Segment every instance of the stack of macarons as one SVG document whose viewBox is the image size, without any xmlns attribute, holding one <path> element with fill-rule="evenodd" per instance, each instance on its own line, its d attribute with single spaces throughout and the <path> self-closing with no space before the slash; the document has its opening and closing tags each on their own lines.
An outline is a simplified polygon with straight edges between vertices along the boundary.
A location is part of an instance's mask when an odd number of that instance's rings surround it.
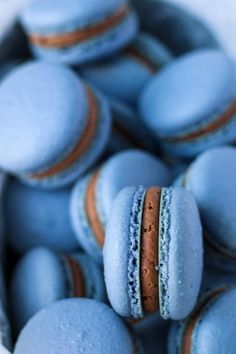
<svg viewBox="0 0 236 354">
<path fill-rule="evenodd" d="M 29 0 L 17 20 L 31 51 L 24 60 L 20 53 L 16 56 L 0 55 L 0 345 L 16 354 L 177 354 L 235 354 L 236 314 L 234 310 L 236 277 L 236 65 L 207 25 L 183 8 L 163 0 Z"/>
</svg>

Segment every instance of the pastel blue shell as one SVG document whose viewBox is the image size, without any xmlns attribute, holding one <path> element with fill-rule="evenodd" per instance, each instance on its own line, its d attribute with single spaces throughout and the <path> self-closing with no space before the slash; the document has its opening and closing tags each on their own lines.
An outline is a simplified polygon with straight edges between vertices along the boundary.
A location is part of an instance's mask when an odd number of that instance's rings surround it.
<svg viewBox="0 0 236 354">
<path fill-rule="evenodd" d="M 193 195 L 198 205 L 204 227 L 208 235 L 215 245 L 225 248 L 229 253 L 229 257 L 225 257 L 226 261 L 232 261 L 236 267 L 235 259 L 236 255 L 236 237 L 235 239 L 236 227 L 234 221 L 236 217 L 236 212 L 234 206 L 236 202 L 236 192 L 235 188 L 236 170 L 236 149 L 233 147 L 219 147 L 208 151 L 202 154 L 190 165 L 185 174 L 185 186 Z M 232 254 L 232 260 L 230 256 Z"/>
<path fill-rule="evenodd" d="M 202 127 L 214 121 L 232 105 L 236 98 L 236 65 L 227 55 L 218 50 L 201 50 L 184 56 L 163 69 L 160 73 L 153 78 L 146 87 L 141 95 L 139 103 L 140 114 L 146 124 L 161 140 L 163 148 L 172 155 L 179 156 L 193 157 L 208 148 L 232 142 L 236 139 L 236 115 L 228 122 L 213 132 L 203 135 L 202 137 L 184 142 L 175 142 L 165 141 L 170 137 L 180 137 L 199 130 Z"/>
<path fill-rule="evenodd" d="M 159 263 L 158 267 L 160 312 L 163 318 L 181 319 L 187 316 L 191 311 L 195 305 L 200 287 L 202 272 L 202 239 L 200 219 L 196 205 L 190 193 L 180 188 L 171 189 L 163 188 L 161 196 L 159 243 Z M 129 261 L 129 246 L 137 236 L 137 231 L 131 233 L 131 230 L 141 227 L 141 217 L 136 217 L 137 226 L 131 224 L 131 220 L 133 213 L 135 203 L 137 203 L 136 196 L 137 188 L 133 187 L 129 187 L 121 191 L 117 196 L 113 204 L 107 226 L 104 251 L 105 280 L 109 299 L 114 309 L 121 315 L 127 317 L 131 316 L 133 312 L 131 304 L 128 274 L 130 274 Z M 140 294 L 140 287 L 137 279 L 139 272 L 139 262 L 135 261 L 132 273 L 136 274 L 135 279 L 131 284 L 135 284 L 135 292 L 137 295 L 136 307 L 141 317 L 142 313 L 138 310 Z"/>
<path fill-rule="evenodd" d="M 30 34 L 37 34 L 47 36 L 59 35 L 85 29 L 103 21 L 118 11 L 127 4 L 127 0 L 112 0 L 101 4 L 99 0 L 95 0 L 79 2 L 75 0 L 61 0 L 57 1 L 53 0 L 43 0 L 39 2 L 36 0 L 32 0 L 23 12 L 21 18 L 21 22 L 26 32 Z M 32 50 L 35 56 L 52 62 L 59 62 L 69 64 L 79 64 L 106 56 L 112 54 L 126 45 L 136 36 L 138 28 L 138 19 L 132 8 L 130 8 L 129 14 L 121 21 L 103 33 L 65 48 L 47 48 L 40 46 L 32 45 Z"/>
<path fill-rule="evenodd" d="M 112 309 L 105 305 L 94 300 L 82 299 L 70 299 L 57 302 L 42 310 L 31 319 L 24 328 L 19 336 L 15 347 L 14 354 L 49 354 L 53 353 L 68 354 L 68 353 L 75 354 L 89 353 L 104 354 L 110 353 L 119 354 L 133 354 L 133 343 L 129 332 L 125 325 Z"/>
<path fill-rule="evenodd" d="M 122 188 L 133 185 L 137 186 L 141 184 L 148 187 L 155 185 L 168 186 L 172 177 L 168 169 L 159 159 L 148 153 L 138 150 L 128 150 L 117 154 L 108 159 L 101 168 L 99 176 L 96 184 L 96 188 L 95 192 L 97 209 L 100 220 L 105 230 L 112 203 L 116 195 Z M 102 251 L 96 240 L 87 217 L 85 202 L 85 198 L 88 184 L 92 175 L 89 175 L 84 178 L 79 180 L 74 187 L 72 192 L 70 210 L 73 227 L 80 245 L 93 257 L 100 262 L 102 261 Z"/>
<path fill-rule="evenodd" d="M 19 175 L 30 183 L 49 188 L 62 186 L 70 183 L 87 170 L 98 158 L 103 151 L 108 140 L 110 132 L 110 114 L 106 102 L 101 96 L 94 93 L 98 103 L 99 113 L 96 133 L 87 150 L 75 163 L 65 170 L 49 178 L 38 179 L 31 179 L 28 174 L 45 171 L 69 154 L 82 136 L 85 129 L 88 117 L 88 101 L 84 83 L 70 69 L 60 65 L 54 65 L 41 62 L 31 62 L 14 69 L 3 81 L 0 88 L 0 123 L 1 127 L 0 136 L 1 143 L 0 160 L 0 166 L 8 172 Z"/>
<path fill-rule="evenodd" d="M 70 198 L 71 188 L 65 188 L 55 191 L 45 191 L 27 186 L 16 180 L 11 179 L 7 185 L 6 192 L 6 205 L 5 209 L 7 230 L 8 234 L 8 239 L 11 245 L 17 252 L 22 253 L 31 248 L 38 246 L 45 246 L 58 251 L 72 251 L 79 247 L 71 224 L 69 212 Z"/>
<path fill-rule="evenodd" d="M 47 248 L 37 248 L 25 254 L 16 267 L 14 271 L 11 283 L 11 300 L 14 317 L 13 324 L 17 333 L 29 319 L 37 312 L 52 303 L 58 300 L 74 296 L 73 280 L 65 259 L 65 254 L 58 254 Z M 80 266 L 81 271 L 84 277 L 85 291 L 85 297 L 93 298 L 100 301 L 105 301 L 106 297 L 105 286 L 101 269 L 94 264 L 88 257 L 81 253 L 69 254 Z"/>
<path fill-rule="evenodd" d="M 89 82 L 99 89 L 108 96 L 125 102 L 131 105 L 136 105 L 140 92 L 153 75 L 153 72 L 141 61 L 124 51 L 121 55 L 99 63 L 96 63 L 81 69 L 81 75 Z M 153 69 L 157 71 L 171 60 L 171 54 L 162 43 L 149 35 L 141 32 L 137 38 L 128 48 L 135 50 L 135 52 L 140 53 L 150 62 L 152 63 Z"/>
</svg>

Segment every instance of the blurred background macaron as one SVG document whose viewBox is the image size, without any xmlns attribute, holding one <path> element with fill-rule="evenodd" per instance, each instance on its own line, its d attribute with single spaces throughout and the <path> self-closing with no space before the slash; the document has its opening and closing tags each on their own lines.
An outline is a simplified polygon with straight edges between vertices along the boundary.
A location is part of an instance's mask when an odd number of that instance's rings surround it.
<svg viewBox="0 0 236 354">
<path fill-rule="evenodd" d="M 72 251 L 78 249 L 78 244 L 71 224 L 70 215 L 70 200 L 71 188 L 65 187 L 58 190 L 47 190 L 37 189 L 26 185 L 15 179 L 9 179 L 6 187 L 5 200 L 5 211 L 6 223 L 7 239 L 12 248 L 18 253 L 22 253 L 34 247 L 41 246 L 45 246 L 58 251 Z"/>
<path fill-rule="evenodd" d="M 80 69 L 81 76 L 104 93 L 106 95 L 117 99 L 133 106 L 136 106 L 140 93 L 143 88 L 150 78 L 172 59 L 170 51 L 158 40 L 146 33 L 141 32 L 133 42 L 119 55 L 108 60 L 89 65 Z"/>
<path fill-rule="evenodd" d="M 66 354 L 70 353 L 77 354 L 88 353 L 105 354 L 109 353 L 118 354 L 131 354 L 135 353 L 140 354 L 144 352 L 138 346 L 137 342 L 126 326 L 111 308 L 106 305 L 93 300 L 85 299 L 68 299 L 59 301 L 40 311 L 29 321 L 23 329 L 16 343 L 13 354 L 48 354 L 55 353 Z"/>
<path fill-rule="evenodd" d="M 106 100 L 82 81 L 79 77 L 68 68 L 61 65 L 52 64 L 41 62 L 30 62 L 11 71 L 0 85 L 0 123 L 1 127 L 0 134 L 1 145 L 0 156 L 0 167 L 10 173 L 17 176 L 31 184 L 47 188 L 55 188 L 71 183 L 88 169 L 99 158 L 106 146 L 110 135 L 110 112 Z"/>
<path fill-rule="evenodd" d="M 0 254 L 1 260 L 3 255 L 3 250 L 5 242 L 5 219 L 4 204 L 4 200 L 6 184 L 7 177 L 6 176 L 1 170 L 0 173 Z"/>
<path fill-rule="evenodd" d="M 150 80 L 141 94 L 139 103 L 140 115 L 144 122 L 159 139 L 162 147 L 168 154 L 185 158 L 192 158 L 209 148 L 229 143 L 233 143 L 236 139 L 236 64 L 224 53 L 218 50 L 201 50 L 183 56 L 164 68 L 160 73 Z"/>
<path fill-rule="evenodd" d="M 158 312 L 165 319 L 182 319 L 189 315 L 195 305 L 200 288 L 202 273 L 202 258 L 203 254 L 202 241 L 202 230 L 197 206 L 191 194 L 182 188 L 161 188 L 157 187 L 145 188 L 141 187 L 128 187 L 122 190 L 116 197 L 113 203 L 106 230 L 105 244 L 103 252 L 104 256 L 104 268 L 105 280 L 108 296 L 112 306 L 119 315 L 128 318 L 142 318 L 146 315 Z"/>
<path fill-rule="evenodd" d="M 236 148 L 224 146 L 208 150 L 199 156 L 187 169 L 179 178 L 176 183 L 184 187 L 192 193 L 198 205 L 203 226 L 205 245 L 205 262 L 219 269 L 231 270 L 235 271 L 236 267 L 236 211 L 235 207 L 236 201 L 236 191 L 235 187 L 236 173 Z"/>
<path fill-rule="evenodd" d="M 41 309 L 58 300 L 71 297 L 79 297 L 92 298 L 106 303 L 107 299 L 102 271 L 89 257 L 81 253 L 63 254 L 59 254 L 47 248 L 35 248 L 24 255 L 15 268 L 11 281 L 11 297 L 12 323 L 16 334 L 33 315 Z"/>
<path fill-rule="evenodd" d="M 121 151 L 133 148 L 140 149 L 151 152 L 157 155 L 160 150 L 157 140 L 151 133 L 147 127 L 143 123 L 139 116 L 137 111 L 133 108 L 127 104 L 121 101 L 113 99 L 109 99 L 111 109 L 112 123 L 112 132 L 105 153 L 106 156 L 110 156 Z"/>
<path fill-rule="evenodd" d="M 31 0 L 22 13 L 21 18 L 21 22 L 28 36 L 34 55 L 45 60 L 70 64 L 77 64 L 105 57 L 119 50 L 131 41 L 136 36 L 138 28 L 138 19 L 133 9 L 127 0 L 111 0 L 103 2 L 96 0 L 79 2 L 76 0 L 41 0 L 40 2 L 36 0 Z"/>
<path fill-rule="evenodd" d="M 102 262 L 102 248 L 104 243 L 105 231 L 113 200 L 121 189 L 128 186 L 142 184 L 148 188 L 156 184 L 163 186 L 168 186 L 171 180 L 171 175 L 168 169 L 162 161 L 150 154 L 139 150 L 128 150 L 115 155 L 109 159 L 99 168 L 94 172 L 79 180 L 75 185 L 72 191 L 70 208 L 72 224 L 79 243 L 83 249 L 99 262 Z"/>
<path fill-rule="evenodd" d="M 162 41 L 171 51 L 174 55 L 179 56 L 191 51 L 207 48 L 216 48 L 220 46 L 218 38 L 212 27 L 193 11 L 190 11 L 180 3 L 175 5 L 172 1 L 150 0 L 133 0 L 140 19 L 142 29 L 150 33 L 154 36 Z M 188 2 L 188 6 L 191 7 L 192 2 Z"/>
<path fill-rule="evenodd" d="M 220 353 L 234 354 L 236 345 L 235 333 L 236 327 L 236 312 L 235 308 L 236 294 L 236 287 L 232 288 L 227 286 L 214 289 L 210 292 L 203 295 L 198 304 L 193 312 L 188 318 L 181 322 L 174 322 L 169 333 L 168 350 L 168 354 L 172 354 L 189 353 L 193 352 L 197 354 L 205 353 L 206 354 L 222 354 Z"/>
</svg>

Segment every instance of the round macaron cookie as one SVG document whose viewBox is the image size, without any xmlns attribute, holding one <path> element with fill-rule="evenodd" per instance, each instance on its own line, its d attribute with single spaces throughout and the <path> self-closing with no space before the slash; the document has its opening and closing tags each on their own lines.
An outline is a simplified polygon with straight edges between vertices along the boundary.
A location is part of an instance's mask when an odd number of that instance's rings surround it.
<svg viewBox="0 0 236 354">
<path fill-rule="evenodd" d="M 24 255 L 15 268 L 11 281 L 11 303 L 14 328 L 17 334 L 25 323 L 37 312 L 51 303 L 61 299 L 72 297 L 83 297 L 97 299 L 95 300 L 106 302 L 107 299 L 102 271 L 91 259 L 82 253 L 66 254 L 58 254 L 46 248 L 35 248 Z"/>
<path fill-rule="evenodd" d="M 171 60 L 171 55 L 168 49 L 159 41 L 145 33 L 141 33 L 133 43 L 118 56 L 109 60 L 87 66 L 81 69 L 81 75 L 89 82 L 99 89 L 108 96 L 125 102 L 131 105 L 136 105 L 140 92 L 148 81 L 157 71 Z"/>
<path fill-rule="evenodd" d="M 159 149 L 157 139 L 151 135 L 151 133 L 143 123 L 135 110 L 130 106 L 121 101 L 115 100 L 110 100 L 111 113 L 113 122 L 112 125 L 112 133 L 106 150 L 108 155 L 111 155 L 127 149 L 136 148 L 152 152 L 155 154 L 157 153 Z"/>
<path fill-rule="evenodd" d="M 110 0 L 102 3 L 98 0 L 85 1 L 69 0 L 41 0 L 40 2 L 36 0 L 31 0 L 22 13 L 21 18 L 21 22 L 28 36 L 33 52 L 36 56 L 49 61 L 60 62 L 71 64 L 80 64 L 92 60 L 102 58 L 108 55 L 112 54 L 126 45 L 136 36 L 138 28 L 138 20 L 136 15 L 131 6 L 127 0 Z"/>
<path fill-rule="evenodd" d="M 236 212 L 235 208 L 236 202 L 236 191 L 235 187 L 236 173 L 236 148 L 224 146 L 208 150 L 199 156 L 178 179 L 176 183 L 188 189 L 193 195 L 198 205 L 203 225 L 206 250 L 205 254 L 206 262 L 221 269 L 236 269 L 236 226 L 235 222 L 236 218 Z"/>
<path fill-rule="evenodd" d="M 206 294 L 202 297 L 192 314 L 188 318 L 181 322 L 174 322 L 169 333 L 168 350 L 168 354 L 188 354 L 192 353 L 199 354 L 220 354 L 225 353 L 230 354 L 234 354 L 236 349 L 236 339 L 235 335 L 236 327 L 236 312 L 235 308 L 236 294 L 236 288 L 226 287 L 217 288 Z"/>
<path fill-rule="evenodd" d="M 236 275 L 234 271 L 230 272 L 223 269 L 218 269 L 205 265 L 203 273 L 202 282 L 201 287 L 200 294 L 204 294 L 216 288 L 221 287 L 225 285 L 234 286 L 236 286 Z"/>
<path fill-rule="evenodd" d="M 59 301 L 40 311 L 29 321 L 23 329 L 16 343 L 14 354 L 50 354 L 54 353 L 67 354 L 81 354 L 88 353 L 105 354 L 109 353 L 118 354 L 131 354 L 135 353 L 139 354 L 143 353 L 136 340 L 129 331 L 127 327 L 111 308 L 106 305 L 96 301 L 88 299 L 68 299 Z"/>
<path fill-rule="evenodd" d="M 31 62 L 11 71 L 0 85 L 0 139 L 1 143 L 0 158 L 0 167 L 10 173 L 17 176 L 31 184 L 47 188 L 55 188 L 71 183 L 88 169 L 98 159 L 105 148 L 110 135 L 110 112 L 106 100 L 82 81 L 79 77 L 68 68 L 58 65 L 41 62 Z"/>
<path fill-rule="evenodd" d="M 136 8 L 141 21 L 141 27 L 146 31 L 158 38 L 177 56 L 181 55 L 187 52 L 203 48 L 214 48 L 219 47 L 218 41 L 215 36 L 210 27 L 194 14 L 189 12 L 183 7 L 174 4 L 169 1 L 144 0 L 132 0 Z"/>
<path fill-rule="evenodd" d="M 161 145 L 166 152 L 173 155 L 183 157 L 193 157 L 207 149 L 216 146 L 234 142 L 236 139 L 236 64 L 225 54 L 218 50 L 205 50 L 201 51 L 197 51 L 182 57 L 166 67 L 148 83 L 141 95 L 139 104 L 140 114 L 145 123 L 160 140 Z"/>
<path fill-rule="evenodd" d="M 76 183 L 72 192 L 70 210 L 72 223 L 79 243 L 83 249 L 99 262 L 102 262 L 102 249 L 104 242 L 105 230 L 112 203 L 114 199 L 120 190 L 127 186 L 143 184 L 144 186 L 149 187 L 157 184 L 163 186 L 168 186 L 172 177 L 168 169 L 159 159 L 148 153 L 138 150 L 128 150 L 113 156 L 109 159 L 97 170 L 81 179 Z"/>
<path fill-rule="evenodd" d="M 58 190 L 45 190 L 33 188 L 24 184 L 14 179 L 9 179 L 6 189 L 5 198 L 5 208 L 6 226 L 8 241 L 14 250 L 18 253 L 22 253 L 34 247 L 41 246 L 45 246 L 58 251 L 71 251 L 79 248 L 71 223 L 70 216 L 70 200 L 71 188 L 65 187 Z"/>
<path fill-rule="evenodd" d="M 103 253 L 104 257 L 105 281 L 109 299 L 116 312 L 122 316 L 130 318 L 141 318 L 148 314 L 159 312 L 164 319 L 183 319 L 191 312 L 196 302 L 200 287 L 202 272 L 202 230 L 198 211 L 195 202 L 190 193 L 181 188 L 164 188 L 154 187 L 146 189 L 142 187 L 127 187 L 118 194 L 113 204 L 108 222 Z"/>
</svg>

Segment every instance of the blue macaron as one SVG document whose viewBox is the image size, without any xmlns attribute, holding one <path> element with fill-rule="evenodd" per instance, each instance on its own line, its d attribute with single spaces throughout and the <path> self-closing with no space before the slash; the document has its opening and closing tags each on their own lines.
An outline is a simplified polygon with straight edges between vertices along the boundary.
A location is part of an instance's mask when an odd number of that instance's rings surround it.
<svg viewBox="0 0 236 354">
<path fill-rule="evenodd" d="M 163 188 L 155 187 L 147 188 L 139 187 L 127 187 L 118 194 L 112 206 L 106 231 L 104 252 L 105 281 L 109 299 L 116 312 L 125 317 L 141 318 L 148 314 L 160 311 L 161 316 L 166 319 L 182 319 L 188 315 L 195 305 L 200 287 L 202 271 L 202 230 L 198 210 L 195 202 L 190 193 L 181 188 Z"/>
<path fill-rule="evenodd" d="M 151 77 L 163 66 L 170 62 L 171 58 L 171 54 L 162 43 L 149 35 L 145 33 L 141 33 L 131 45 L 123 51 L 120 55 L 109 60 L 87 66 L 81 69 L 81 75 L 89 82 L 99 89 L 108 96 L 125 102 L 131 105 L 136 105 L 140 92 Z"/>
<path fill-rule="evenodd" d="M 62 188 L 59 190 L 45 190 L 33 188 L 22 183 L 14 179 L 10 179 L 7 183 L 5 197 L 5 209 L 6 225 L 8 240 L 13 249 L 18 253 L 22 253 L 33 247 L 41 246 L 45 246 L 58 251 L 70 251 L 78 249 L 78 244 L 71 223 L 69 211 L 71 188 Z"/>
<path fill-rule="evenodd" d="M 24 255 L 15 268 L 11 282 L 11 302 L 13 317 L 13 323 L 15 331 L 18 332 L 29 319 L 37 312 L 51 303 L 61 299 L 72 297 L 79 297 L 92 298 L 106 303 L 107 299 L 102 271 L 91 259 L 82 253 L 62 254 L 58 254 L 53 251 L 46 248 L 35 248 Z"/>
<path fill-rule="evenodd" d="M 2 301 L 0 298 L 0 350 L 1 354 L 4 354 L 5 352 L 2 353 L 1 349 L 2 351 L 1 345 L 9 350 L 13 349 L 12 348 L 12 344 L 11 333 L 10 324 L 6 314 L 5 309 L 2 303 Z"/>
<path fill-rule="evenodd" d="M 97 170 L 81 179 L 76 183 L 72 192 L 70 209 L 72 223 L 79 243 L 83 249 L 99 262 L 102 262 L 102 249 L 104 242 L 105 230 L 112 203 L 114 199 L 120 190 L 127 186 L 143 184 L 144 186 L 149 187 L 157 184 L 163 186 L 169 185 L 171 177 L 168 168 L 159 159 L 148 153 L 138 150 L 128 150 L 115 155 L 108 160 Z"/>
<path fill-rule="evenodd" d="M 141 95 L 139 103 L 140 114 L 146 124 L 159 139 L 163 149 L 168 153 L 177 156 L 190 158 L 195 156 L 208 148 L 236 141 L 236 64 L 225 54 L 218 50 L 204 50 L 202 51 L 197 51 L 182 57 L 165 68 L 149 82 Z"/>
<path fill-rule="evenodd" d="M 142 0 L 132 0 L 136 8 L 141 21 L 141 27 L 146 31 L 158 38 L 166 44 L 174 54 L 178 56 L 191 51 L 203 48 L 214 48 L 219 47 L 219 42 L 215 35 L 212 31 L 210 27 L 194 14 L 189 12 L 183 7 L 170 1 Z"/>
<path fill-rule="evenodd" d="M 138 27 L 138 20 L 136 14 L 127 0 L 112 0 L 101 3 L 99 0 L 94 0 L 79 2 L 75 0 L 42 0 L 39 2 L 36 0 L 31 0 L 22 13 L 21 18 L 21 22 L 28 36 L 33 52 L 36 56 L 49 61 L 60 62 L 71 64 L 83 63 L 95 59 L 102 58 L 115 52 L 123 47 L 133 39 L 136 35 Z"/>
<path fill-rule="evenodd" d="M 131 354 L 135 353 L 139 354 L 143 353 L 138 347 L 135 339 L 122 321 L 111 308 L 106 305 L 96 301 L 88 299 L 69 299 L 59 301 L 42 310 L 33 317 L 26 325 L 23 329 L 16 343 L 14 354 L 50 354 L 54 353 L 67 354 L 82 354 L 87 353 L 106 354 L 110 353 L 117 354 Z"/>
<path fill-rule="evenodd" d="M 198 205 L 203 225 L 206 250 L 205 254 L 206 262 L 221 269 L 236 269 L 236 226 L 235 222 L 236 218 L 236 209 L 235 211 L 236 197 L 235 183 L 236 177 L 236 149 L 233 147 L 228 147 L 224 146 L 208 150 L 199 156 L 178 179 L 176 183 L 188 189 L 193 195 Z"/>
<path fill-rule="evenodd" d="M 156 138 L 152 136 L 151 132 L 147 128 L 143 123 L 135 109 L 121 101 L 110 99 L 109 101 L 111 109 L 112 123 L 112 132 L 107 148 L 106 152 L 108 156 L 121 151 L 133 148 L 137 148 L 151 152 L 155 154 L 160 150 Z"/>
<path fill-rule="evenodd" d="M 106 100 L 82 81 L 79 77 L 68 68 L 58 65 L 41 62 L 31 62 L 11 71 L 0 85 L 0 139 L 1 143 L 0 158 L 0 167 L 12 174 L 16 175 L 31 184 L 47 188 L 55 188 L 71 183 L 88 169 L 98 159 L 105 148 L 110 135 L 110 112 Z"/>
<path fill-rule="evenodd" d="M 172 326 L 169 335 L 168 354 L 193 353 L 198 354 L 220 354 L 225 353 L 230 354 L 234 354 L 236 349 L 236 339 L 235 335 L 236 327 L 236 312 L 235 308 L 236 294 L 236 287 L 226 287 L 217 288 L 206 294 L 202 297 L 193 313 L 185 320 L 181 322 L 175 322 Z"/>
</svg>

